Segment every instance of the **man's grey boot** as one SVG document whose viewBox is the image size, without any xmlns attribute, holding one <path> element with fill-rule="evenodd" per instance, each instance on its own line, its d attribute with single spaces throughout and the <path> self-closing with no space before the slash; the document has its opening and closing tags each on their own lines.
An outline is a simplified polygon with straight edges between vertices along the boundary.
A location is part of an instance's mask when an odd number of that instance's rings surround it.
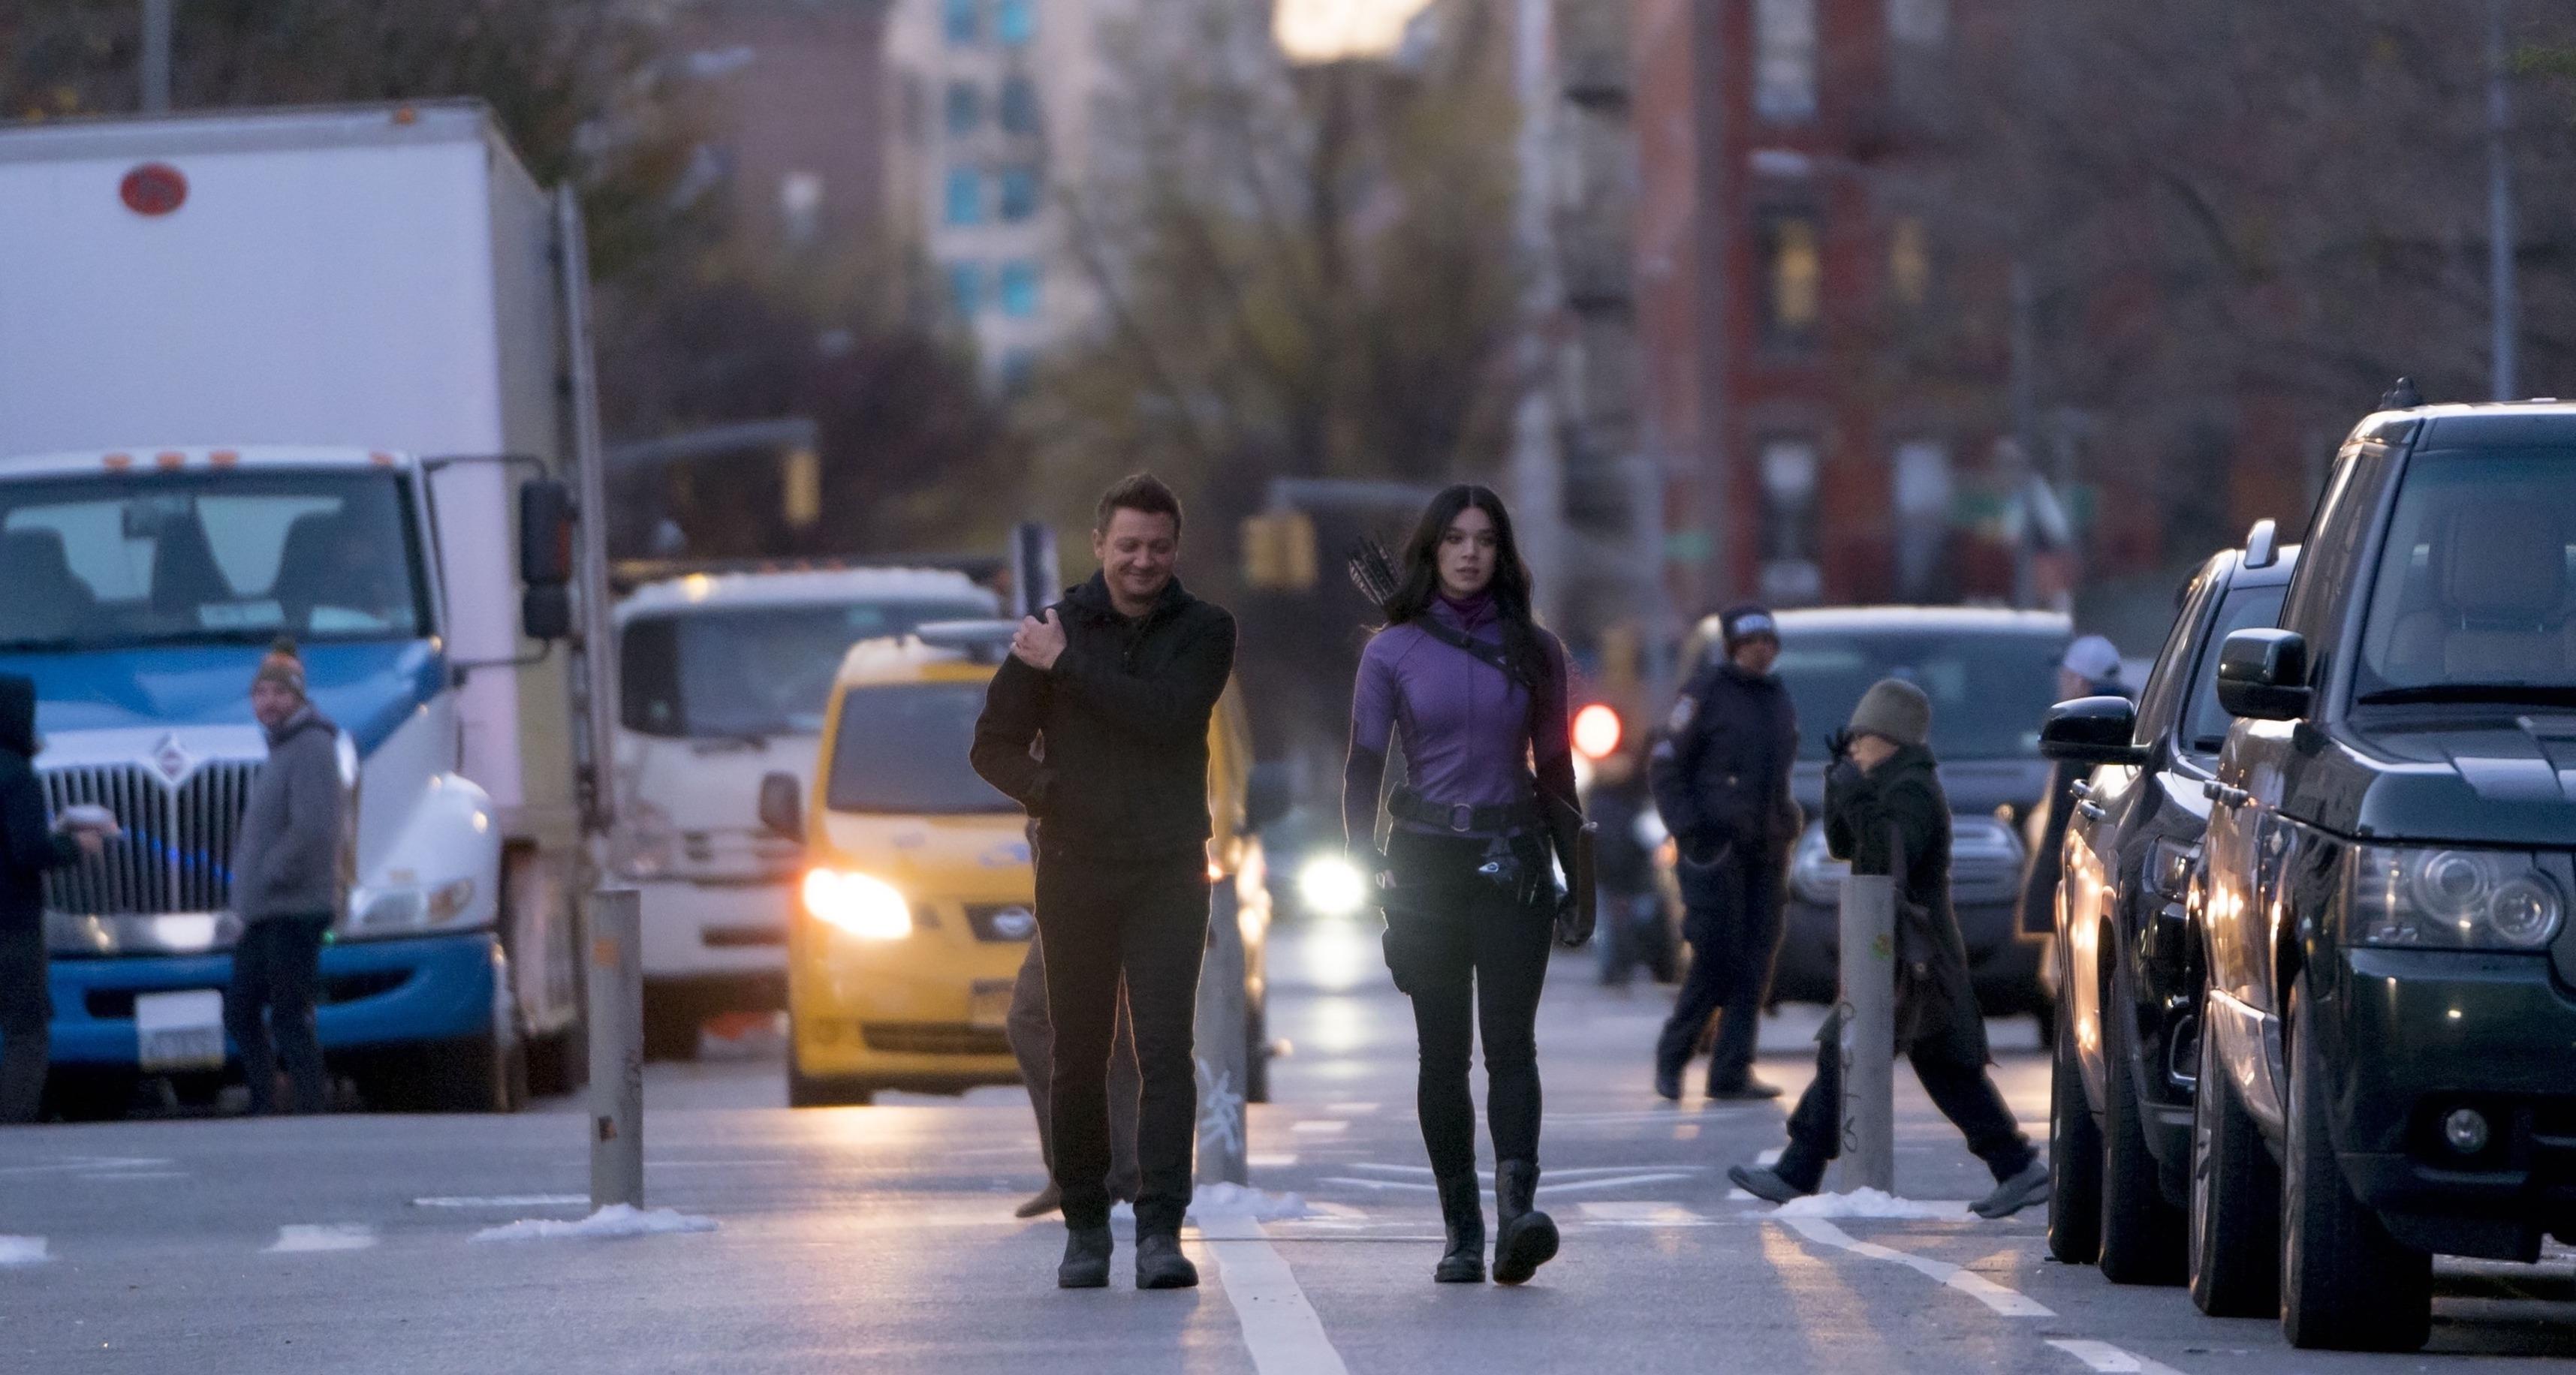
<svg viewBox="0 0 2576 1375">
<path fill-rule="evenodd" d="M 1176 1235 L 1156 1232 L 1140 1236 L 1137 1242 L 1136 1261 L 1136 1285 L 1141 1290 L 1195 1288 L 1200 1280 L 1194 1265 L 1182 1252 Z"/>
<path fill-rule="evenodd" d="M 1059 1268 L 1058 1287 L 1068 1289 L 1103 1288 L 1109 1284 L 1109 1272 L 1114 1243 L 1109 1225 L 1104 1223 L 1093 1226 L 1069 1226 L 1065 1253 Z"/>
<path fill-rule="evenodd" d="M 1533 1208 L 1538 1168 L 1532 1160 L 1501 1161 L 1497 1168 L 1496 1194 L 1499 1228 L 1492 1276 L 1498 1284 L 1517 1285 L 1531 1278 L 1539 1266 L 1557 1255 L 1560 1237 L 1550 1216 Z"/>
</svg>

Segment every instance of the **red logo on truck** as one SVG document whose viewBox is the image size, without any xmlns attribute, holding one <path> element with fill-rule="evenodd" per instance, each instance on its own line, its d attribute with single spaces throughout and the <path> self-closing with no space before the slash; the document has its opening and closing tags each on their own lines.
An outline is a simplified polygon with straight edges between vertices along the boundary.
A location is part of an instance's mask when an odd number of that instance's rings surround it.
<svg viewBox="0 0 2576 1375">
<path fill-rule="evenodd" d="M 120 186 L 120 195 L 125 205 L 136 213 L 148 216 L 158 216 L 174 212 L 185 202 L 188 189 L 186 178 L 179 170 L 165 163 L 154 162 L 138 165 L 126 174 Z"/>
</svg>

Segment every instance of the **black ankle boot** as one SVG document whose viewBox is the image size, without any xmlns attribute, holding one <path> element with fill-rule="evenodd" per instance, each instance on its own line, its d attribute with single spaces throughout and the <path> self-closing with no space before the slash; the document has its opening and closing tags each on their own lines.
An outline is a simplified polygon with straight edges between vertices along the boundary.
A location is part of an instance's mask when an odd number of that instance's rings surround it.
<svg viewBox="0 0 2576 1375">
<path fill-rule="evenodd" d="M 1499 1228 L 1494 1259 L 1494 1280 L 1505 1285 L 1521 1284 L 1533 1276 L 1539 1266 L 1557 1255 L 1560 1237 L 1550 1216 L 1533 1208 L 1538 1169 L 1534 1161 L 1516 1160 L 1498 1163 L 1496 1189 Z"/>
<path fill-rule="evenodd" d="M 1105 1223 L 1095 1226 L 1069 1226 L 1066 1246 L 1058 1276 L 1058 1287 L 1068 1289 L 1102 1288 L 1107 1286 L 1114 1243 L 1110 1228 Z"/>
<path fill-rule="evenodd" d="M 1485 1233 L 1479 1185 L 1474 1173 L 1438 1180 L 1438 1191 L 1445 1224 L 1447 1247 L 1435 1269 L 1436 1283 L 1476 1283 L 1485 1280 L 1484 1244 Z"/>
</svg>

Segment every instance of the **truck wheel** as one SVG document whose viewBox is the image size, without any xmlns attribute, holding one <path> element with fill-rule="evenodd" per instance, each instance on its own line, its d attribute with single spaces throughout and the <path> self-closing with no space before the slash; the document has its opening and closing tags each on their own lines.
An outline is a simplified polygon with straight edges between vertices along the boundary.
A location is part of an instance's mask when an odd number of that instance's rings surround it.
<svg viewBox="0 0 2576 1375">
<path fill-rule="evenodd" d="M 2065 1264 L 2092 1264 L 2099 1258 L 2101 1233 L 2102 1143 L 2081 1084 L 2077 1045 L 2068 1022 L 2072 1014 L 2068 1004 L 2061 1002 L 2056 1010 L 2050 1124 L 2050 1155 L 2052 1182 L 2047 1231 L 2051 1256 Z"/>
<path fill-rule="evenodd" d="M 58 1070 L 51 1073 L 43 1093 L 52 1113 L 68 1123 L 121 1121 L 129 1112 L 140 1078 L 134 1074 L 112 1071 L 71 1075 Z"/>
<path fill-rule="evenodd" d="M 687 1062 L 699 1059 L 703 1022 L 699 1009 L 687 999 L 667 994 L 658 997 L 649 992 L 645 996 L 644 1017 L 644 1056 L 649 1061 Z"/>
<path fill-rule="evenodd" d="M 432 1112 L 469 1113 L 514 1113 L 526 1107 L 529 1096 L 528 1061 L 525 1038 L 513 1035 L 504 1045 L 499 1037 L 490 1032 L 429 1048 L 420 1067 L 420 1093 L 408 1096 Z"/>
<path fill-rule="evenodd" d="M 2304 1349 L 2415 1351 L 2429 1339 L 2432 1258 L 2398 1244 L 2372 1210 L 2353 1196 L 2334 1151 L 2328 1114 L 2331 1110 L 2322 1052 L 2303 975 L 2292 995 L 2289 1032 L 2292 1067 L 2288 1092 L 2281 1258 L 2283 1332 L 2292 1346 Z"/>
<path fill-rule="evenodd" d="M 2280 1310 L 2280 1173 L 2221 1064 L 2204 995 L 2190 1175 L 2188 1268 L 2190 1291 L 2195 1305 L 2209 1317 L 2277 1317 Z"/>
<path fill-rule="evenodd" d="M 2175 1285 L 2186 1279 L 2185 1214 L 2162 1196 L 2159 1166 L 2147 1146 L 2143 1116 L 2130 1066 L 2136 1038 L 2134 1006 L 2120 986 L 2125 982 L 2115 973 L 2102 1013 L 2105 1078 L 2105 1110 L 2100 1133 L 2103 1149 L 2099 1266 L 2106 1280 L 2121 1285 Z M 2106 941 L 2102 949 L 2108 953 L 2120 948 Z"/>
<path fill-rule="evenodd" d="M 559 1096 L 575 1093 L 587 1086 L 589 1079 L 589 1035 L 586 1020 L 578 1020 L 554 1035 L 538 1039 L 529 1045 L 527 1054 L 529 1090 L 532 1096 Z"/>
</svg>

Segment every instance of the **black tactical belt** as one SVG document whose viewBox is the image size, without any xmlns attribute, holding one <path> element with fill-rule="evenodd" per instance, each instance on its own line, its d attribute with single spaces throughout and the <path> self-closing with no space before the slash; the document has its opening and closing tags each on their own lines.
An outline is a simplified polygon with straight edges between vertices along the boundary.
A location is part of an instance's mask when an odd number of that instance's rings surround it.
<svg viewBox="0 0 2576 1375">
<path fill-rule="evenodd" d="M 1393 818 L 1416 825 L 1460 834 L 1509 832 L 1537 828 L 1543 818 L 1535 801 L 1479 806 L 1464 804 L 1443 804 L 1422 797 L 1409 788 L 1400 786 L 1389 796 L 1387 810 Z"/>
</svg>

